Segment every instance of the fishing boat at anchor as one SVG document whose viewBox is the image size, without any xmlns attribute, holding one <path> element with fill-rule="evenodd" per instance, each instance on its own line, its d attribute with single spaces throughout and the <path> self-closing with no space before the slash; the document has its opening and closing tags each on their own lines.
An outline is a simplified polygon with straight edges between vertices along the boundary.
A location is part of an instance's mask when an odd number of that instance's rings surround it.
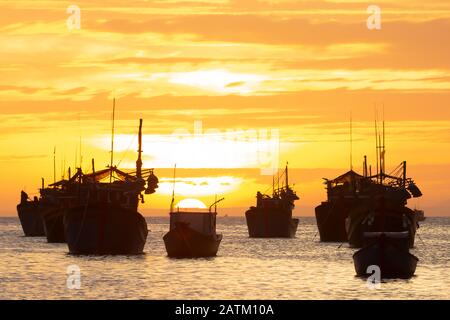
<svg viewBox="0 0 450 320">
<path fill-rule="evenodd" d="M 343 242 L 347 241 L 347 234 L 345 224 L 349 209 L 357 200 L 357 196 L 359 196 L 359 190 L 357 189 L 364 177 L 352 170 L 332 180 L 325 179 L 325 181 L 327 192 L 327 200 L 315 208 L 315 214 L 321 243 L 322 242 Z"/>
<path fill-rule="evenodd" d="M 415 273 L 419 259 L 409 252 L 409 237 L 408 232 L 375 232 L 371 233 L 369 232 L 363 235 L 367 244 L 353 255 L 355 269 L 357 276 L 362 277 L 370 276 L 372 272 L 371 267 L 375 266 L 379 268 L 381 278 L 386 279 L 398 278 L 403 279 L 410 279 Z"/>
<path fill-rule="evenodd" d="M 216 233 L 217 204 L 225 199 L 223 198 L 217 200 L 211 205 L 207 211 L 183 209 L 181 212 L 180 208 L 174 209 L 175 197 L 175 188 L 176 164 L 174 170 L 172 199 L 170 207 L 170 224 L 169 231 L 163 237 L 168 257 L 175 258 L 199 258 L 212 257 L 216 256 L 222 239 L 222 235 Z M 211 210 L 214 206 L 214 211 Z"/>
<path fill-rule="evenodd" d="M 257 202 L 256 207 L 252 206 L 245 214 L 250 238 L 294 238 L 299 224 L 299 220 L 292 217 L 292 212 L 295 207 L 294 202 L 299 199 L 294 190 L 290 187 L 288 177 L 288 165 L 282 175 L 277 177 L 278 183 L 284 174 L 285 182 L 283 187 L 275 188 L 274 182 L 272 196 L 267 195 L 257 192 Z"/>
<path fill-rule="evenodd" d="M 369 175 L 367 169 L 367 157 L 365 157 L 364 166 L 364 178 L 357 187 L 356 200 L 348 211 L 348 215 L 346 219 L 346 229 L 348 241 L 351 247 L 360 248 L 364 245 L 364 233 L 369 232 L 407 232 L 409 245 L 410 249 L 414 247 L 415 237 L 418 226 L 414 211 L 407 207 L 407 201 L 412 198 L 418 198 L 422 196 L 422 193 L 412 178 L 408 177 L 407 172 L 407 163 L 405 160 L 390 173 L 387 173 L 385 157 L 386 153 L 385 142 L 384 121 L 383 128 L 376 140 L 377 160 L 377 173 L 374 175 Z M 380 132 L 379 131 L 376 123 L 376 133 Z"/>
<path fill-rule="evenodd" d="M 351 247 L 360 248 L 364 245 L 364 233 L 371 232 L 407 232 L 410 246 L 413 247 L 416 232 L 418 225 L 413 211 L 407 207 L 407 200 L 413 197 L 417 198 L 423 195 L 413 180 L 407 176 L 407 162 L 403 162 L 389 174 L 386 173 L 385 163 L 384 124 L 382 134 L 378 134 L 378 128 L 376 123 L 376 130 L 377 170 L 376 174 L 372 174 L 372 168 L 368 167 L 367 156 L 364 157 L 363 174 L 361 175 L 352 170 L 333 180 L 326 180 L 328 199 L 316 208 L 316 219 L 321 241 L 328 242 L 343 242 L 348 241 Z M 380 203 L 383 198 L 383 207 Z"/>
<path fill-rule="evenodd" d="M 225 199 L 221 198 L 213 203 L 206 212 L 200 211 L 189 211 L 171 210 L 170 215 L 170 228 L 169 232 L 165 234 L 163 238 L 168 256 L 174 258 L 193 258 L 212 257 L 216 256 L 222 239 L 222 235 L 216 233 L 217 203 Z M 214 207 L 214 212 L 210 209 Z"/>
<path fill-rule="evenodd" d="M 46 188 L 42 187 L 40 191 L 41 197 L 39 207 L 40 207 L 40 211 L 44 225 L 45 234 L 48 243 L 65 243 L 66 241 L 63 223 L 63 217 L 64 213 L 63 209 L 69 205 L 67 202 L 69 190 L 68 185 L 64 179 L 63 181 L 55 183 Z"/>
<path fill-rule="evenodd" d="M 421 222 L 425 221 L 426 219 L 425 213 L 424 210 L 421 210 L 416 208 L 415 210 L 414 208 L 414 212 L 416 217 L 416 221 Z"/>
<path fill-rule="evenodd" d="M 30 201 L 26 192 L 21 191 L 21 200 L 17 207 L 17 211 L 25 237 L 38 237 L 45 236 L 44 226 L 41 215 L 39 211 L 39 201 L 37 197 Z"/>
<path fill-rule="evenodd" d="M 102 171 L 95 171 L 94 162 L 91 174 L 83 174 L 80 169 L 75 178 L 78 182 L 76 185 L 78 189 L 78 203 L 64 210 L 64 227 L 70 254 L 93 255 L 129 255 L 142 254 L 148 234 L 148 228 L 145 219 L 138 211 L 139 202 L 144 202 L 143 192 L 147 194 L 152 194 L 158 186 L 158 179 L 154 174 L 152 169 L 142 170 L 142 118 L 139 123 L 138 146 L 138 158 L 136 162 L 136 172 L 127 173 L 111 165 Z"/>
<path fill-rule="evenodd" d="M 22 226 L 26 235 L 31 236 L 46 236 L 48 243 L 61 243 L 65 242 L 64 230 L 62 221 L 63 219 L 63 214 L 62 209 L 64 206 L 67 199 L 67 180 L 62 180 L 61 182 L 57 182 L 47 187 L 44 187 L 44 181 L 42 178 L 42 186 L 39 191 L 40 195 L 39 198 L 35 196 L 33 201 L 28 201 L 26 193 L 22 192 L 22 198 L 21 202 L 17 207 Z"/>
<path fill-rule="evenodd" d="M 374 267 L 379 268 L 381 278 L 401 278 L 406 279 L 410 278 L 414 275 L 419 259 L 409 252 L 411 245 L 410 231 L 401 231 L 387 232 L 384 230 L 392 228 L 391 221 L 392 217 L 385 214 L 391 214 L 392 210 L 389 206 L 390 199 L 386 197 L 387 193 L 383 191 L 378 201 L 380 213 L 379 217 L 380 219 L 379 232 L 364 232 L 362 237 L 364 242 L 363 247 L 353 255 L 355 270 L 358 276 L 363 277 L 373 272 Z"/>
</svg>

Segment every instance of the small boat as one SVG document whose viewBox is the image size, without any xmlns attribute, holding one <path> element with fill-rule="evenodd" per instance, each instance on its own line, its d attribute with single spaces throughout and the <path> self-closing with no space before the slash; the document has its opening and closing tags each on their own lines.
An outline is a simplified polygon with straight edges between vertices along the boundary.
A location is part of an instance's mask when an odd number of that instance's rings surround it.
<svg viewBox="0 0 450 320">
<path fill-rule="evenodd" d="M 375 266 L 379 267 L 382 279 L 391 279 L 393 278 L 408 279 L 414 275 L 419 259 L 409 252 L 409 237 L 408 232 L 369 232 L 364 234 L 367 245 L 355 253 L 353 257 L 355 269 L 357 276 L 363 277 L 370 276 L 371 266 Z"/>
<path fill-rule="evenodd" d="M 225 199 L 221 198 L 213 203 L 206 212 L 200 211 L 175 211 L 171 208 L 170 217 L 170 228 L 169 232 L 165 234 L 163 238 L 168 256 L 172 258 L 191 258 L 212 257 L 216 256 L 222 239 L 222 235 L 216 233 L 217 203 Z M 214 213 L 210 210 L 213 206 L 215 207 Z"/>
<path fill-rule="evenodd" d="M 288 167 L 284 170 L 285 179 L 285 186 L 276 188 L 274 182 L 272 196 L 267 195 L 257 192 L 257 203 L 256 207 L 252 206 L 245 214 L 250 238 L 294 238 L 299 224 L 299 220 L 292 217 L 292 212 L 295 206 L 294 202 L 299 199 L 294 190 L 289 186 L 288 177 Z M 277 177 L 279 182 L 281 177 Z"/>
<path fill-rule="evenodd" d="M 137 211 L 139 202 L 143 202 L 143 191 L 147 194 L 152 194 L 158 186 L 158 179 L 154 174 L 152 169 L 143 170 L 141 157 L 142 151 L 142 118 L 139 125 L 138 154 L 135 173 L 127 173 L 111 165 L 106 169 L 96 172 L 93 164 L 93 172 L 89 174 L 83 174 L 80 168 L 76 176 L 79 197 L 77 204 L 64 209 L 64 228 L 69 249 L 69 253 L 80 255 L 131 255 L 142 254 L 148 234 L 147 224 L 143 216 Z M 109 182 L 102 181 L 109 178 Z"/>
<path fill-rule="evenodd" d="M 415 209 L 414 208 L 414 212 L 416 219 L 416 221 L 421 222 L 425 221 L 426 219 L 425 212 L 423 210 Z"/>
<path fill-rule="evenodd" d="M 39 201 L 36 196 L 33 201 L 28 200 L 28 196 L 26 192 L 21 191 L 21 202 L 17 206 L 17 210 L 23 231 L 25 236 L 30 237 L 36 237 L 45 236 L 44 226 L 41 215 L 39 211 Z"/>
</svg>

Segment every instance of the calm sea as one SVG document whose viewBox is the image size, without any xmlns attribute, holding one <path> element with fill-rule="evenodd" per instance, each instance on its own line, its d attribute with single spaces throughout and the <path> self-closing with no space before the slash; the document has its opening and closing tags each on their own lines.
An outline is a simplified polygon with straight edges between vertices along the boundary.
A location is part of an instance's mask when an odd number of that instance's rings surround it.
<svg viewBox="0 0 450 320">
<path fill-rule="evenodd" d="M 71 256 L 65 244 L 47 244 L 44 238 L 23 238 L 19 220 L 15 218 L 0 218 L 0 299 L 7 299 L 450 299 L 450 245 L 449 236 L 450 218 L 428 218 L 422 225 L 418 233 L 417 244 L 413 252 L 420 260 L 415 277 L 409 280 L 398 280 L 383 282 L 380 289 L 370 290 L 364 280 L 355 277 L 352 259 L 353 250 L 345 244 L 339 248 L 340 243 L 326 244 L 319 243 L 314 218 L 302 218 L 296 239 L 249 239 L 244 218 L 224 217 L 218 219 L 218 230 L 224 235 L 218 256 L 214 258 L 182 260 L 170 259 L 166 255 L 162 237 L 168 228 L 168 218 L 147 218 L 150 231 L 144 255 L 132 257 L 91 256 L 87 257 Z M 80 289 L 68 289 L 67 284 L 67 267 L 76 264 L 80 269 L 81 284 Z"/>
</svg>

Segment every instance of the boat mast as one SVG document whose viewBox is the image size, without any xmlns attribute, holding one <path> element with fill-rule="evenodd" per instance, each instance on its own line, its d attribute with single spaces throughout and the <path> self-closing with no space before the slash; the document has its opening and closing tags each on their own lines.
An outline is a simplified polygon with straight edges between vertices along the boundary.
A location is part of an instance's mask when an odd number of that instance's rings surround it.
<svg viewBox="0 0 450 320">
<path fill-rule="evenodd" d="M 273 174 L 272 179 L 272 196 L 276 195 L 275 194 L 275 174 Z"/>
<path fill-rule="evenodd" d="M 143 121 L 141 118 L 139 124 L 138 143 L 138 158 L 136 162 L 136 177 L 139 178 L 137 179 L 142 178 L 142 172 L 141 174 L 142 166 L 142 156 L 141 158 L 142 150 L 142 125 Z"/>
<path fill-rule="evenodd" d="M 407 163 L 405 160 L 403 163 L 403 187 L 406 187 L 407 173 Z"/>
<path fill-rule="evenodd" d="M 367 159 L 367 155 L 365 155 L 364 158 L 364 176 L 367 177 L 368 175 L 368 170 Z"/>
<path fill-rule="evenodd" d="M 56 183 L 56 146 L 54 146 L 53 159 L 53 175 L 54 179 L 53 183 Z"/>
<path fill-rule="evenodd" d="M 379 155 L 378 140 L 378 136 L 377 121 L 377 117 L 376 108 L 375 111 L 375 131 L 376 149 L 376 171 L 377 179 L 378 181 L 379 167 Z"/>
<path fill-rule="evenodd" d="M 287 191 L 289 187 L 288 176 L 288 161 L 286 164 L 285 175 L 286 189 Z"/>
<path fill-rule="evenodd" d="M 383 175 L 386 171 L 385 164 L 385 155 L 386 151 L 385 146 L 385 122 L 384 103 L 383 105 L 383 120 L 382 125 L 383 123 L 382 132 L 382 165 Z M 384 179 L 384 174 L 383 176 L 383 181 Z"/>
<path fill-rule="evenodd" d="M 350 114 L 350 170 L 353 171 L 353 128 L 352 115 L 352 111 Z"/>
<path fill-rule="evenodd" d="M 114 136 L 115 118 L 115 98 L 113 98 L 112 118 L 112 126 L 111 145 L 111 149 L 110 168 L 110 184 L 112 181 L 112 176 L 113 170 L 112 172 L 113 167 L 114 151 Z"/>
<path fill-rule="evenodd" d="M 176 163 L 174 167 L 173 182 L 173 188 L 171 204 L 170 208 L 170 212 L 173 212 L 174 206 L 175 196 L 174 198 L 175 192 L 176 170 Z"/>
</svg>

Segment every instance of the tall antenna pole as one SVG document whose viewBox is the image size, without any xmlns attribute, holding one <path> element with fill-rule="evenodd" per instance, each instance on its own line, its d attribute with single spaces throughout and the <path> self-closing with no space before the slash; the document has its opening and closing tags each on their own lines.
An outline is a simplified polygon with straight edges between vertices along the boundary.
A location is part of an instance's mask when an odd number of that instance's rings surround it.
<svg viewBox="0 0 450 320">
<path fill-rule="evenodd" d="M 142 156 L 141 158 L 142 150 L 142 125 L 143 121 L 141 118 L 139 124 L 138 143 L 138 158 L 136 162 L 136 174 L 137 178 L 142 178 L 141 170 L 142 168 Z"/>
<path fill-rule="evenodd" d="M 272 192 L 273 190 L 272 195 L 276 194 L 275 193 L 275 176 L 273 173 L 272 180 Z"/>
<path fill-rule="evenodd" d="M 385 146 L 385 112 L 384 103 L 383 105 L 383 139 L 383 148 L 382 152 L 383 164 L 383 173 L 387 172 L 386 171 L 385 164 L 385 155 L 386 151 Z"/>
<path fill-rule="evenodd" d="M 376 173 L 378 176 L 379 172 L 379 154 L 378 137 L 378 132 L 377 115 L 377 110 L 375 105 L 375 131 L 376 149 L 376 169 L 377 169 Z"/>
<path fill-rule="evenodd" d="M 350 170 L 353 171 L 353 127 L 352 116 L 352 112 L 350 112 Z"/>
<path fill-rule="evenodd" d="M 176 163 L 174 167 L 173 180 L 173 188 L 171 204 L 170 208 L 170 212 L 173 212 L 174 206 L 175 196 L 174 198 L 175 193 L 176 171 Z"/>
<path fill-rule="evenodd" d="M 113 102 L 112 117 L 112 127 L 111 146 L 111 150 L 110 169 L 110 184 L 112 181 L 112 171 L 114 155 L 114 137 L 115 119 L 115 98 L 113 98 Z"/>
<path fill-rule="evenodd" d="M 53 182 L 56 183 L 56 146 L 54 146 L 53 159 L 53 175 L 54 177 Z"/>
<path fill-rule="evenodd" d="M 80 152 L 79 155 L 80 157 L 79 162 L 80 160 L 79 164 L 80 163 L 79 167 L 82 168 L 82 159 L 83 161 L 82 152 L 82 138 L 80 133 L 79 142 L 79 148 Z"/>
<path fill-rule="evenodd" d="M 289 187 L 288 174 L 288 161 L 286 164 L 285 176 L 286 186 L 286 191 Z"/>
</svg>

